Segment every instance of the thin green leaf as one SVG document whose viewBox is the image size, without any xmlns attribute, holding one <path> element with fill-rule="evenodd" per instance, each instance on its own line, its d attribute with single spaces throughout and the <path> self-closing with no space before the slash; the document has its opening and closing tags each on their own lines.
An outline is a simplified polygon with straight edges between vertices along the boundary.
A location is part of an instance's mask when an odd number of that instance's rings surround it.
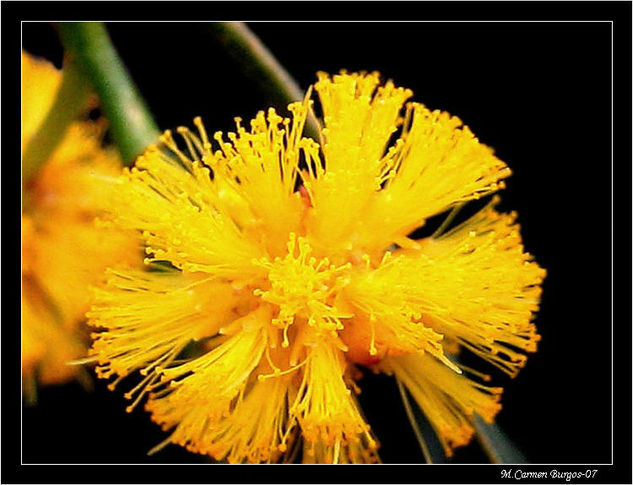
<svg viewBox="0 0 633 485">
<path fill-rule="evenodd" d="M 37 404 L 37 385 L 35 377 L 33 375 L 23 378 L 22 383 L 22 394 L 24 398 L 24 404 L 27 406 L 32 407 Z"/>
<path fill-rule="evenodd" d="M 441 445 L 430 425 L 416 404 L 412 404 L 408 392 L 400 380 L 396 379 L 401 398 L 408 418 L 425 459 L 427 463 L 445 463 L 447 460 Z"/>
<path fill-rule="evenodd" d="M 67 22 L 58 24 L 62 42 L 67 53 L 72 56 L 90 80 L 99 96 L 104 112 L 110 123 L 113 138 L 125 163 L 130 164 L 143 152 L 148 145 L 156 141 L 160 133 L 146 105 L 116 51 L 111 41 L 104 24 L 99 22 L 79 23 Z"/>
<path fill-rule="evenodd" d="M 244 22 L 217 22 L 211 24 L 212 31 L 218 40 L 227 50 L 240 66 L 245 74 L 255 81 L 269 95 L 280 103 L 286 104 L 303 100 L 305 94 L 291 75 L 279 62 L 272 53 Z M 318 124 L 312 112 L 309 112 L 306 124 L 306 134 L 318 140 Z"/>
<path fill-rule="evenodd" d="M 525 456 L 520 452 L 516 446 L 499 427 L 498 425 L 485 423 L 481 417 L 475 415 L 474 422 L 477 439 L 493 464 L 525 464 L 529 463 Z"/>
</svg>

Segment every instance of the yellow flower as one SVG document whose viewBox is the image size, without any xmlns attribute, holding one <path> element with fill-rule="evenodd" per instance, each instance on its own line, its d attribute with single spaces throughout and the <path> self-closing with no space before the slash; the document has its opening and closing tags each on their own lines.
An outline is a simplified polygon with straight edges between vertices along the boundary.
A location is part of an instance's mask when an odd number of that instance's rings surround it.
<svg viewBox="0 0 633 485">
<path fill-rule="evenodd" d="M 406 101 L 413 93 L 389 83 L 380 86 L 378 74 L 320 74 L 316 85 L 324 120 L 319 143 L 301 136 L 312 101 L 290 104 L 291 119 L 282 118 L 272 109 L 259 113 L 246 129 L 238 118 L 236 133 L 214 134 L 215 147 L 198 117 L 196 133 L 179 127 L 180 147 L 168 131 L 121 177 L 111 218 L 115 225 L 136 232 L 146 247 L 148 271 L 110 270 L 108 287 L 101 289 L 89 315 L 91 325 L 98 328 L 92 350 L 100 376 L 123 378 L 138 370 L 145 379 L 125 396 L 134 400 L 130 409 L 145 396 L 153 420 L 172 433 L 166 440 L 228 462 L 267 462 L 292 459 L 301 451 L 303 462 L 358 463 L 378 461 L 377 442 L 357 403 L 359 366 L 395 375 L 410 391 L 441 438 L 447 453 L 472 439 L 475 412 L 490 422 L 498 411 L 500 389 L 476 382 L 483 374 L 459 366 L 449 354 L 462 345 L 513 376 L 526 361 L 522 351 L 534 352 L 539 338 L 530 320 L 538 307 L 543 270 L 523 250 L 514 214 L 497 214 L 496 199 L 470 219 L 440 237 L 412 240 L 407 236 L 432 216 L 501 188 L 510 170 L 455 117 Z"/>
<path fill-rule="evenodd" d="M 138 246 L 134 238 L 111 229 L 97 229 L 93 223 L 94 217 L 102 213 L 116 186 L 113 182 L 120 173 L 121 163 L 115 152 L 101 148 L 103 124 L 78 121 L 70 126 L 62 141 L 34 178 L 24 188 L 25 207 L 22 219 L 22 363 L 23 377 L 28 385 L 34 377 L 42 384 L 62 383 L 76 376 L 81 367 L 68 365 L 68 361 L 85 355 L 87 348 L 85 330 L 82 325 L 92 297 L 89 285 L 96 284 L 107 266 L 133 260 Z M 36 133 L 51 107 L 61 83 L 62 73 L 47 61 L 22 53 L 22 129 L 23 150 Z"/>
</svg>

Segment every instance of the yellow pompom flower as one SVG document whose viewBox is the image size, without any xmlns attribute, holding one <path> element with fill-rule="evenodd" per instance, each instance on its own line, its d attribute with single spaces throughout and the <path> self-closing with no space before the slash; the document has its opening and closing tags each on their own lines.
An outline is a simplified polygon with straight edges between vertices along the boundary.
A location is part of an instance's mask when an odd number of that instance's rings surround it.
<svg viewBox="0 0 633 485">
<path fill-rule="evenodd" d="M 258 113 L 247 129 L 238 118 L 236 132 L 209 137 L 199 117 L 194 121 L 198 133 L 179 127 L 180 145 L 169 130 L 120 179 L 110 219 L 118 227 L 135 231 L 146 247 L 148 271 L 113 269 L 90 312 L 90 322 L 96 329 L 92 351 L 100 377 L 121 379 L 137 371 L 144 379 L 126 395 L 134 406 L 145 396 L 153 420 L 171 433 L 167 441 L 228 462 L 268 462 L 301 458 L 306 463 L 362 463 L 378 461 L 378 443 L 355 398 L 360 366 L 392 374 L 407 387 L 431 423 L 448 453 L 472 439 L 474 413 L 491 422 L 500 408 L 500 389 L 477 381 L 484 374 L 461 367 L 450 354 L 461 345 L 514 376 L 526 361 L 523 352 L 535 352 L 538 337 L 531 319 L 539 304 L 540 285 L 545 273 L 523 249 L 515 215 L 495 212 L 496 199 L 474 216 L 439 237 L 414 240 L 408 236 L 429 217 L 502 188 L 511 171 L 456 118 L 408 101 L 412 91 L 379 82 L 379 74 L 341 74 L 332 76 L 320 73 L 316 85 L 324 120 L 319 143 L 301 135 L 313 101 L 290 104 L 291 119 L 280 117 L 273 109 Z"/>
<path fill-rule="evenodd" d="M 26 389 L 32 389 L 34 378 L 41 384 L 61 383 L 78 376 L 79 366 L 68 365 L 69 361 L 86 355 L 88 333 L 81 327 L 92 298 L 90 285 L 97 283 L 107 266 L 138 259 L 138 244 L 134 238 L 113 229 L 98 229 L 92 222 L 107 206 L 122 166 L 119 157 L 112 151 L 101 147 L 103 124 L 78 120 L 69 127 L 63 139 L 48 160 L 37 161 L 43 164 L 36 175 L 24 185 L 24 203 L 22 219 L 22 371 Z M 39 128 L 51 108 L 60 86 L 63 74 L 50 63 L 22 52 L 22 145 L 24 150 Z"/>
</svg>

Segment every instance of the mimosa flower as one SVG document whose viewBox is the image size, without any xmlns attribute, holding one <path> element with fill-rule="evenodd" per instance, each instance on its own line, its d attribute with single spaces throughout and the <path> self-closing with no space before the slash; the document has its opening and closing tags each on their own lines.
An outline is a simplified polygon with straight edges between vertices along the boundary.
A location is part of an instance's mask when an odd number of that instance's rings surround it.
<svg viewBox="0 0 633 485">
<path fill-rule="evenodd" d="M 93 223 L 95 217 L 102 213 L 113 190 L 122 166 L 117 154 L 100 146 L 103 128 L 99 123 L 78 121 L 70 126 L 64 138 L 48 160 L 42 161 L 42 169 L 25 185 L 22 224 L 22 372 L 28 390 L 34 378 L 41 384 L 61 383 L 76 377 L 82 367 L 68 365 L 68 361 L 85 356 L 87 349 L 87 334 L 82 326 L 92 298 L 90 285 L 97 283 L 106 267 L 134 259 L 138 246 L 134 238 L 111 229 L 97 229 Z M 23 150 L 35 134 L 53 104 L 63 74 L 50 63 L 22 53 L 22 129 Z"/>
<path fill-rule="evenodd" d="M 414 240 L 407 236 L 432 216 L 500 189 L 511 171 L 456 118 L 406 101 L 413 93 L 390 82 L 380 86 L 378 74 L 320 74 L 316 85 L 324 120 L 319 143 L 301 136 L 312 101 L 290 104 L 291 119 L 282 118 L 272 109 L 259 113 L 246 129 L 238 118 L 236 133 L 214 134 L 215 148 L 199 118 L 194 121 L 198 133 L 179 127 L 180 148 L 168 130 L 120 179 L 111 219 L 116 226 L 135 231 L 146 247 L 148 271 L 109 270 L 109 286 L 99 291 L 89 322 L 98 329 L 92 350 L 100 376 L 121 379 L 137 371 L 145 378 L 126 396 L 136 403 L 148 395 L 146 407 L 155 422 L 172 431 L 167 441 L 230 463 L 292 460 L 300 452 L 305 463 L 361 463 L 378 461 L 378 443 L 355 398 L 360 367 L 392 374 L 407 387 L 439 435 L 447 454 L 472 439 L 474 413 L 491 422 L 498 411 L 501 389 L 477 382 L 484 374 L 461 367 L 450 355 L 453 349 L 462 346 L 514 376 L 525 363 L 524 352 L 534 352 L 539 338 L 531 320 L 539 305 L 540 285 L 545 273 L 523 249 L 515 215 L 495 212 L 496 199 L 471 218 L 439 237 Z"/>
</svg>

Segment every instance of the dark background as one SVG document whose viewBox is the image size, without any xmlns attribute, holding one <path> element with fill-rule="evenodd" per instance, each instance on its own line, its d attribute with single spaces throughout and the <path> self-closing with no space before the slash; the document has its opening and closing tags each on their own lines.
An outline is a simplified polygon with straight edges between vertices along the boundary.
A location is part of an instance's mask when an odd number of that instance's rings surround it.
<svg viewBox="0 0 633 485">
<path fill-rule="evenodd" d="M 249 25 L 304 88 L 316 80 L 315 71 L 377 70 L 397 84 L 414 90 L 414 100 L 459 116 L 514 172 L 502 194 L 504 210 L 518 210 L 526 250 L 547 270 L 541 310 L 535 322 L 543 338 L 539 350 L 513 381 L 492 370 L 496 382 L 504 386 L 503 409 L 496 420 L 532 463 L 609 463 L 611 459 L 611 325 L 611 23 L 338 23 L 253 23 Z M 202 115 L 209 132 L 232 129 L 234 115 L 246 119 L 273 103 L 214 40 L 207 25 L 168 23 L 113 23 L 107 25 L 114 42 L 162 130 L 190 123 L 194 116 Z M 106 391 L 104 382 L 95 382 L 95 392 L 85 393 L 78 384 L 40 389 L 37 408 L 23 407 L 22 446 L 24 463 L 205 463 L 207 459 L 172 445 L 151 458 L 145 453 L 166 437 L 141 409 L 126 415 L 122 390 Z M 361 404 L 382 445 L 381 456 L 386 463 L 415 463 L 423 461 L 391 377 L 367 375 L 362 382 Z M 44 23 L 23 23 L 23 47 L 61 63 L 61 47 L 52 26 Z M 454 463 L 487 462 L 477 443 L 456 452 Z"/>
</svg>

